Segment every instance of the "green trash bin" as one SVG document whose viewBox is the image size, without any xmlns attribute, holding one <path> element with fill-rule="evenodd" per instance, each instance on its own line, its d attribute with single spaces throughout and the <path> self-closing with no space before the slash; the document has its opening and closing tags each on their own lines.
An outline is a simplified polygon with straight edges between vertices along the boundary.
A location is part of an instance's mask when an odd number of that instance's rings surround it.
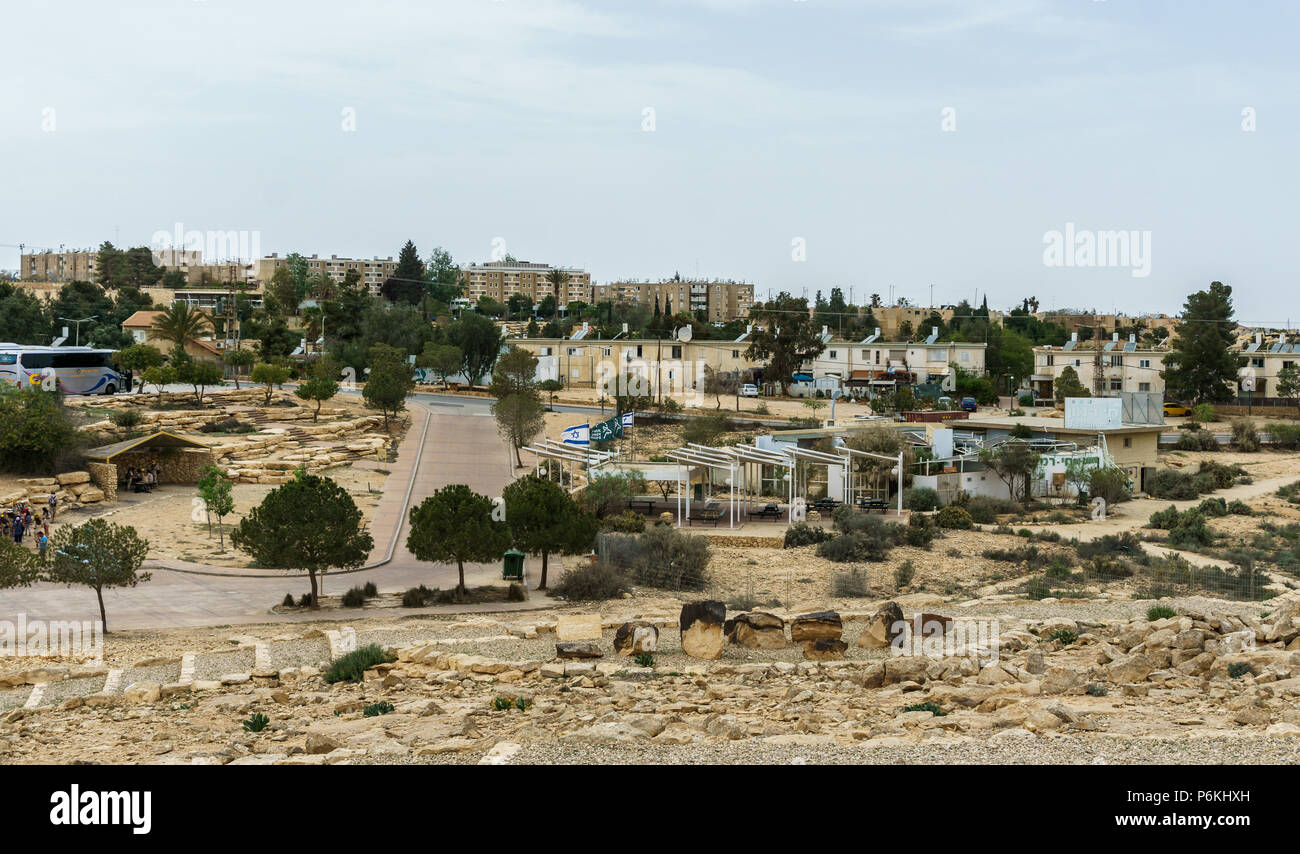
<svg viewBox="0 0 1300 854">
<path fill-rule="evenodd" d="M 524 563 L 525 554 L 517 549 L 510 549 L 504 553 L 503 560 L 503 580 L 523 582 Z"/>
</svg>

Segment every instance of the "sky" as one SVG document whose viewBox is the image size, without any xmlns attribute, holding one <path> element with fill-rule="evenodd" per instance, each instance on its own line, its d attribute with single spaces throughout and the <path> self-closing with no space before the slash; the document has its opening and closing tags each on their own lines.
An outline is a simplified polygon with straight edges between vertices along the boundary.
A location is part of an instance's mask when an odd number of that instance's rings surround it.
<svg viewBox="0 0 1300 854">
<path fill-rule="evenodd" d="M 982 300 L 1003 310 L 1033 295 L 1045 309 L 1178 313 L 1186 295 L 1216 280 L 1232 285 L 1239 319 L 1276 326 L 1300 323 L 1297 196 L 1300 87 L 1295 49 L 1300 3 L 1199 0 L 435 0 L 425 3 L 239 0 L 6 1 L 0 69 L 0 269 L 17 269 L 19 247 L 149 245 L 160 231 L 245 232 L 262 253 L 393 257 L 408 238 L 427 256 L 440 245 L 462 263 L 488 261 L 503 250 L 519 259 L 582 267 L 598 282 L 683 276 L 752 281 L 760 299 L 780 289 L 811 296 L 838 286 L 860 303 L 873 293 L 921 304 Z"/>
</svg>

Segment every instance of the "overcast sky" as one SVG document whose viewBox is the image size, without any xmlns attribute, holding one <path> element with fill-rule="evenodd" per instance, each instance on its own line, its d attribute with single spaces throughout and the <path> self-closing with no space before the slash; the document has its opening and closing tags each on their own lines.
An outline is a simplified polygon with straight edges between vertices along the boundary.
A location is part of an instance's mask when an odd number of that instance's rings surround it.
<svg viewBox="0 0 1300 854">
<path fill-rule="evenodd" d="M 0 71 L 0 269 L 17 269 L 18 246 L 140 245 L 174 228 L 256 232 L 262 252 L 392 256 L 409 237 L 425 255 L 441 244 L 461 262 L 490 260 L 495 245 L 522 259 L 585 267 L 599 281 L 695 274 L 754 281 L 762 298 L 771 290 L 877 293 L 945 303 L 985 296 L 999 309 L 1035 294 L 1043 307 L 1178 312 L 1185 294 L 1217 279 L 1234 286 L 1239 318 L 1254 322 L 1300 322 L 1297 195 L 1300 4 L 1182 0 L 640 0 L 437 0 L 427 3 L 218 0 L 7 2 Z M 1137 233 L 1129 258 L 1089 267 L 1088 236 L 1117 230 Z M 1050 265 L 1053 231 L 1074 241 Z"/>
</svg>

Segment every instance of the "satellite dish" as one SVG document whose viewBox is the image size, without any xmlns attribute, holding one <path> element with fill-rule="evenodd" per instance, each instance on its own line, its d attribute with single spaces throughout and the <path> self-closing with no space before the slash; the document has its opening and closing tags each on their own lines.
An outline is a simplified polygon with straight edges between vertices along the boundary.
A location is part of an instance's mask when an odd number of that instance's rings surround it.
<svg viewBox="0 0 1300 854">
<path fill-rule="evenodd" d="M 677 340 L 684 342 L 691 342 L 693 334 L 691 326 L 685 326 L 677 329 Z"/>
</svg>

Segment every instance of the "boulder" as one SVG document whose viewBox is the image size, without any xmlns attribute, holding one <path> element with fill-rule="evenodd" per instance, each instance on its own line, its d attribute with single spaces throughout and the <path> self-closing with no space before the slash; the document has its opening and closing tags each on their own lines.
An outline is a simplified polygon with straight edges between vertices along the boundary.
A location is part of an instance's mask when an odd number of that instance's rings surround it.
<svg viewBox="0 0 1300 854">
<path fill-rule="evenodd" d="M 143 681 L 127 686 L 123 693 L 123 699 L 128 703 L 150 703 L 158 701 L 161 695 L 161 686 L 158 682 Z"/>
<path fill-rule="evenodd" d="M 873 649 L 888 648 L 903 632 L 904 617 L 901 607 L 895 602 L 891 601 L 884 604 L 870 620 L 858 638 L 857 647 Z"/>
<path fill-rule="evenodd" d="M 614 649 L 620 655 L 628 656 L 642 653 L 653 653 L 657 650 L 658 630 L 653 624 L 643 621 L 630 621 L 622 624 L 616 631 L 614 638 Z"/>
<path fill-rule="evenodd" d="M 557 643 L 556 648 L 557 659 L 590 659 L 603 657 L 603 652 L 594 643 L 573 641 Z"/>
<path fill-rule="evenodd" d="M 557 639 L 562 641 L 599 640 L 602 636 L 602 622 L 599 614 L 576 614 L 572 615 L 563 615 L 558 618 L 555 628 Z"/>
<path fill-rule="evenodd" d="M 78 496 L 78 500 L 84 504 L 97 503 L 105 500 L 105 494 L 99 487 L 91 487 L 86 489 Z"/>
<path fill-rule="evenodd" d="M 338 749 L 342 746 L 340 742 L 333 738 L 324 734 L 312 733 L 307 736 L 305 747 L 305 752 L 312 755 L 319 754 L 326 754 Z"/>
<path fill-rule="evenodd" d="M 715 659 L 721 656 L 724 643 L 725 604 L 713 599 L 688 603 L 682 606 L 679 621 L 682 649 L 689 656 L 706 659 Z"/>
<path fill-rule="evenodd" d="M 836 638 L 822 637 L 804 642 L 804 658 L 817 661 L 824 661 L 843 660 L 847 645 L 842 639 Z"/>
<path fill-rule="evenodd" d="M 821 638 L 840 639 L 842 635 L 843 627 L 840 615 L 833 611 L 823 611 L 800 615 L 794 618 L 791 623 L 791 639 L 796 642 L 804 642 L 816 640 Z"/>
<path fill-rule="evenodd" d="M 725 622 L 724 632 L 731 642 L 743 647 L 753 649 L 782 649 L 787 645 L 783 619 L 772 614 L 763 612 L 751 612 L 742 614 Z"/>
<path fill-rule="evenodd" d="M 914 637 L 939 637 L 947 634 L 951 631 L 953 620 L 940 615 L 929 613 L 916 613 L 911 621 L 911 630 Z"/>
<path fill-rule="evenodd" d="M 55 475 L 55 479 L 60 486 L 67 486 L 88 483 L 91 479 L 89 473 L 84 471 L 75 471 Z"/>
</svg>

